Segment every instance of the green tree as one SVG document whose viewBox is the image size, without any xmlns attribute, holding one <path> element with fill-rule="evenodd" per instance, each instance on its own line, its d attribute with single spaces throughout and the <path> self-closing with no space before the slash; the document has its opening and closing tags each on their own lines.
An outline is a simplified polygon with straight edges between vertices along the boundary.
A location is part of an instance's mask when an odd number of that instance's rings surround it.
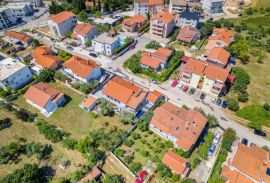
<svg viewBox="0 0 270 183">
<path fill-rule="evenodd" d="M 239 110 L 239 106 L 238 101 L 234 98 L 229 98 L 228 101 L 228 109 L 230 109 L 232 111 L 238 111 Z"/>
<path fill-rule="evenodd" d="M 123 123 L 125 125 L 129 124 L 133 124 L 135 119 L 134 118 L 134 114 L 132 113 L 127 112 L 123 112 L 121 115 L 121 120 L 120 118 L 121 123 Z"/>
<path fill-rule="evenodd" d="M 50 70 L 46 68 L 44 69 L 42 69 L 39 74 L 37 78 L 38 81 L 43 82 L 49 82 L 53 81 L 54 77 L 54 71 Z"/>
<path fill-rule="evenodd" d="M 135 174 L 139 173 L 142 167 L 141 163 L 136 162 L 132 162 L 130 165 L 130 167 L 131 171 L 135 173 Z"/>
<path fill-rule="evenodd" d="M 165 165 L 161 163 L 159 163 L 157 167 L 158 174 L 158 178 L 163 178 L 167 179 L 165 178 L 170 178 L 172 175 L 171 170 Z"/>
<path fill-rule="evenodd" d="M 247 102 L 248 100 L 249 94 L 246 92 L 240 92 L 238 96 L 238 101 L 243 102 Z"/>
<path fill-rule="evenodd" d="M 114 151 L 115 155 L 119 157 L 123 157 L 125 153 L 125 150 L 119 148 Z"/>
<path fill-rule="evenodd" d="M 197 182 L 193 179 L 189 178 L 185 178 L 180 182 L 183 183 L 195 183 Z"/>
<path fill-rule="evenodd" d="M 218 122 L 217 118 L 213 115 L 209 114 L 207 114 L 208 124 L 210 128 L 213 128 L 218 126 Z"/>
<path fill-rule="evenodd" d="M 80 12 L 79 15 L 79 21 L 86 22 L 88 18 L 88 16 L 85 10 L 84 10 Z"/>
<path fill-rule="evenodd" d="M 230 53 L 234 56 L 236 56 L 240 59 L 243 64 L 246 64 L 249 60 L 248 52 L 249 50 L 249 46 L 247 41 L 242 38 L 239 40 L 234 41 L 232 45 L 229 49 Z"/>
<path fill-rule="evenodd" d="M 124 183 L 125 181 L 123 177 L 119 175 L 113 175 L 107 174 L 103 177 L 102 182 L 105 183 Z"/>
<path fill-rule="evenodd" d="M 56 14 L 61 12 L 62 10 L 63 12 L 63 7 L 62 6 L 57 4 L 56 1 L 52 0 L 51 3 L 51 5 L 49 5 L 49 13 L 52 14 Z"/>
<path fill-rule="evenodd" d="M 11 119 L 9 118 L 5 118 L 1 120 L 0 121 L 0 130 L 2 130 L 11 126 L 12 124 Z"/>
</svg>

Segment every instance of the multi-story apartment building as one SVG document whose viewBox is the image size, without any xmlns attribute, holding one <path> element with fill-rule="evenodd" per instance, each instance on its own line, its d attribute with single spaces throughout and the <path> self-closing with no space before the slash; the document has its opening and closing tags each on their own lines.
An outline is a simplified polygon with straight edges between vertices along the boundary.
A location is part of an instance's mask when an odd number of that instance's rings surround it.
<svg viewBox="0 0 270 183">
<path fill-rule="evenodd" d="M 0 29 L 5 29 L 12 26 L 16 24 L 16 21 L 17 19 L 14 14 L 12 10 L 8 8 L 4 7 L 1 7 L 0 10 Z"/>
<path fill-rule="evenodd" d="M 164 0 L 134 0 L 134 14 L 137 15 L 142 15 L 146 17 L 149 15 L 150 16 L 157 13 L 163 9 L 164 5 Z"/>
<path fill-rule="evenodd" d="M 188 9 L 191 11 L 193 11 L 194 8 L 198 8 L 202 6 L 201 5 L 199 1 L 182 0 L 170 0 L 169 8 L 169 12 L 172 14 L 179 15 L 183 14 L 181 13 L 185 11 Z"/>
<path fill-rule="evenodd" d="M 225 2 L 225 0 L 203 0 L 201 1 L 202 5 L 202 9 L 207 13 L 210 14 L 219 13 L 223 12 L 222 8 Z"/>
<path fill-rule="evenodd" d="M 48 24 L 50 29 L 51 34 L 52 34 L 57 37 L 61 37 L 59 38 L 65 37 L 67 33 L 73 29 L 73 27 L 77 25 L 77 21 L 76 16 L 74 13 L 67 11 L 63 11 L 52 17 L 48 20 Z"/>
<path fill-rule="evenodd" d="M 200 12 L 192 11 L 187 10 L 187 11 L 182 12 L 181 16 L 180 14 L 180 19 L 177 20 L 176 26 L 181 27 L 181 28 L 185 26 L 189 26 L 194 27 L 196 28 L 198 25 L 200 17 Z"/>
<path fill-rule="evenodd" d="M 29 16 L 34 14 L 34 9 L 32 5 L 30 3 L 26 2 L 11 2 L 13 3 L 9 3 L 4 6 L 12 10 L 16 18 L 22 18 L 26 16 Z"/>
<path fill-rule="evenodd" d="M 172 32 L 175 25 L 175 16 L 171 14 L 167 11 L 162 11 L 152 16 L 150 22 L 150 33 L 161 37 L 165 38 Z"/>
</svg>

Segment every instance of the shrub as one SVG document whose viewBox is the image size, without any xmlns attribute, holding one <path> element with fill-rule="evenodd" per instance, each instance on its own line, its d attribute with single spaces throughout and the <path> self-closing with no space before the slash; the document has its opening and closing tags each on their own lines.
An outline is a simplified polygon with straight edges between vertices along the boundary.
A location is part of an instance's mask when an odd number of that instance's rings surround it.
<svg viewBox="0 0 270 183">
<path fill-rule="evenodd" d="M 142 165 L 140 163 L 136 162 L 132 162 L 130 165 L 130 167 L 131 171 L 135 173 L 135 174 L 139 173 L 142 167 Z"/>
<path fill-rule="evenodd" d="M 119 47 L 118 47 L 115 49 L 113 54 L 117 55 L 119 53 L 129 46 L 132 42 L 133 44 L 133 39 L 129 37 L 125 39 L 125 43 Z"/>
<path fill-rule="evenodd" d="M 12 124 L 11 119 L 9 118 L 5 118 L 1 120 L 0 121 L 0 130 L 2 130 L 11 126 Z"/>
<path fill-rule="evenodd" d="M 208 124 L 210 128 L 213 128 L 218 126 L 218 122 L 217 118 L 213 115 L 209 114 L 207 114 Z"/>
<path fill-rule="evenodd" d="M 123 157 L 125 153 L 126 152 L 122 149 L 116 149 L 114 152 L 116 156 L 121 157 Z"/>
<path fill-rule="evenodd" d="M 75 139 L 69 138 L 65 138 L 62 142 L 63 146 L 69 149 L 75 150 L 74 149 L 76 148 L 77 142 Z"/>
<path fill-rule="evenodd" d="M 33 122 L 35 118 L 37 115 L 38 114 L 34 114 L 29 111 L 28 111 L 24 109 L 20 109 L 19 111 L 16 111 L 16 118 L 21 120 L 25 122 Z"/>
<path fill-rule="evenodd" d="M 64 82 L 69 78 L 67 76 L 60 71 L 56 71 L 54 77 L 59 80 L 63 82 Z"/>
<path fill-rule="evenodd" d="M 138 28 L 137 32 L 140 33 L 147 29 L 150 25 L 149 21 L 148 23 L 147 23 L 144 25 Z"/>
<path fill-rule="evenodd" d="M 238 101 L 234 98 L 229 98 L 228 101 L 228 109 L 230 109 L 232 111 L 238 111 L 239 110 L 239 106 Z"/>
<path fill-rule="evenodd" d="M 98 87 L 99 86 L 99 82 L 95 80 L 92 80 L 87 83 L 84 83 L 76 82 L 72 84 L 72 87 L 79 90 L 84 93 L 87 94 L 88 94 Z"/>
<path fill-rule="evenodd" d="M 248 101 L 248 97 L 250 95 L 246 92 L 242 92 L 244 93 L 240 92 L 238 96 L 238 101 L 243 102 L 247 102 Z"/>
<path fill-rule="evenodd" d="M 194 170 L 197 166 L 198 165 L 202 162 L 201 161 L 199 158 L 195 158 L 191 163 L 191 169 Z"/>
<path fill-rule="evenodd" d="M 134 141 L 130 139 L 131 140 L 128 139 L 124 141 L 124 145 L 129 146 L 127 147 L 131 147 L 134 143 Z"/>
<path fill-rule="evenodd" d="M 239 67 L 233 67 L 232 70 L 232 72 L 235 77 L 235 81 L 233 85 L 233 89 L 241 92 L 246 90 L 247 88 L 247 86 L 250 82 L 250 77 L 248 73 L 243 69 Z"/>
<path fill-rule="evenodd" d="M 152 41 L 146 45 L 145 48 L 150 49 L 157 49 L 162 46 L 157 42 L 155 41 Z"/>
<path fill-rule="evenodd" d="M 268 103 L 264 103 L 263 107 L 266 111 L 270 111 L 270 105 Z"/>
<path fill-rule="evenodd" d="M 135 132 L 133 132 L 132 136 L 133 140 L 136 140 L 141 138 L 140 134 L 139 134 Z"/>
<path fill-rule="evenodd" d="M 12 104 L 4 101 L 0 101 L 0 109 L 4 109 L 10 111 L 14 110 L 13 109 Z"/>
<path fill-rule="evenodd" d="M 128 164 L 130 164 L 134 158 L 134 156 L 128 155 L 124 157 L 124 162 Z"/>
<path fill-rule="evenodd" d="M 38 81 L 43 82 L 49 82 L 53 81 L 54 77 L 54 71 L 50 70 L 46 68 L 44 69 L 42 69 L 39 74 L 37 78 Z"/>
<path fill-rule="evenodd" d="M 149 156 L 149 152 L 145 150 L 141 150 L 140 154 L 145 157 L 148 157 Z"/>
</svg>

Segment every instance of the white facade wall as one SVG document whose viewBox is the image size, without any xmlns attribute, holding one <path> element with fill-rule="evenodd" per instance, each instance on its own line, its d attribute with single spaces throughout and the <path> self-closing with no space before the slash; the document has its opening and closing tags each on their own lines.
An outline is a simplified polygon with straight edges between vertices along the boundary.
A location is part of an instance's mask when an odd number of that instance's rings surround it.
<svg viewBox="0 0 270 183">
<path fill-rule="evenodd" d="M 79 39 L 79 41 L 83 44 L 84 44 L 88 41 L 90 41 L 98 35 L 99 33 L 97 28 L 92 29 L 87 35 L 78 35 L 80 34 L 77 35 Z"/>
<path fill-rule="evenodd" d="M 190 81 L 189 86 L 196 89 L 201 78 L 201 76 L 193 73 L 190 79 Z"/>
<path fill-rule="evenodd" d="M 180 18 L 179 23 L 179 27 L 190 26 L 191 26 L 196 28 L 198 24 L 198 21 L 197 20 L 193 20 L 184 18 Z"/>
<path fill-rule="evenodd" d="M 8 8 L 3 8 L 1 9 L 0 10 L 0 29 L 7 28 L 15 24 L 16 24 L 16 18 L 12 10 Z"/>
<path fill-rule="evenodd" d="M 219 13 L 223 12 L 222 8 L 224 4 L 224 1 L 222 0 L 219 1 L 215 0 L 216 1 L 210 0 L 202 0 L 202 9 L 208 13 L 209 14 Z"/>
<path fill-rule="evenodd" d="M 53 35 L 61 38 L 65 36 L 68 32 L 72 30 L 75 25 L 77 25 L 77 21 L 75 16 L 73 17 L 72 17 L 63 22 L 58 24 L 52 20 L 48 20 L 48 24 L 50 29 L 51 34 L 53 34 Z"/>
<path fill-rule="evenodd" d="M 0 82 L 0 86 L 5 89 L 10 86 L 11 86 L 13 90 L 17 89 L 22 86 L 26 83 L 30 81 L 32 79 L 32 75 L 30 69 L 26 66 L 24 67 L 16 72 L 15 72 L 5 79 L 1 81 Z"/>
<path fill-rule="evenodd" d="M 148 7 L 147 5 L 139 5 L 139 3 L 134 3 L 134 13 L 135 15 L 139 14 L 145 16 L 146 17 L 148 13 L 149 12 Z"/>
<path fill-rule="evenodd" d="M 212 80 L 211 80 L 206 77 L 205 76 L 204 81 L 202 89 L 202 92 L 210 94 L 211 92 L 211 88 L 212 90 L 213 84 L 216 82 Z"/>
<path fill-rule="evenodd" d="M 120 42 L 119 39 L 117 40 L 110 45 L 105 43 L 97 42 L 99 41 L 92 40 L 92 46 L 94 46 L 94 49 L 96 53 L 100 53 L 106 55 L 112 55 L 113 51 L 118 47 L 120 46 Z"/>
<path fill-rule="evenodd" d="M 102 75 L 101 70 L 99 67 L 94 69 L 93 70 L 86 78 L 81 78 L 83 77 L 76 75 L 78 74 L 73 73 L 71 69 L 67 68 L 63 68 L 63 71 L 67 73 L 70 76 L 82 82 L 86 83 L 91 80 L 99 80 L 101 77 Z"/>
</svg>

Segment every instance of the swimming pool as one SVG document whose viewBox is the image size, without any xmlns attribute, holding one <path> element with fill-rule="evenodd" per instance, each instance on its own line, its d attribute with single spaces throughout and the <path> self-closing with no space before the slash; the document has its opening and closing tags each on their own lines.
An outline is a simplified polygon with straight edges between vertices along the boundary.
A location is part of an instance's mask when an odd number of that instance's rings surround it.
<svg viewBox="0 0 270 183">
<path fill-rule="evenodd" d="M 120 43 L 122 46 L 125 42 L 126 37 L 118 35 L 117 34 L 118 39 L 119 37 Z"/>
</svg>

